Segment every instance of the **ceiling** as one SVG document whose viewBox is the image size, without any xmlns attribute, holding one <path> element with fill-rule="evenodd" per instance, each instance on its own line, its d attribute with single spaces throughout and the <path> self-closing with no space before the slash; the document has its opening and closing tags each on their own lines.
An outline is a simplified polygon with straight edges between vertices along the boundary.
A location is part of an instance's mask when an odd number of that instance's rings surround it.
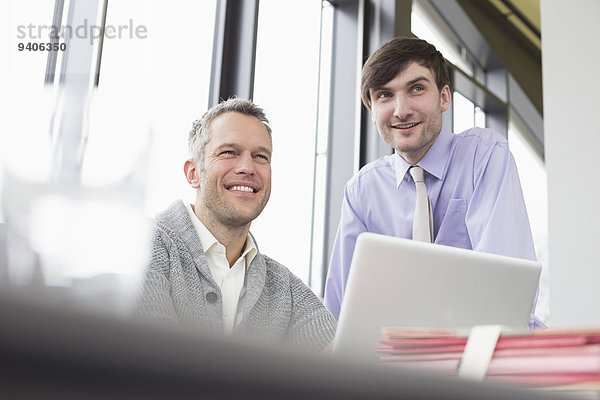
<svg viewBox="0 0 600 400">
<path fill-rule="evenodd" d="M 540 0 L 489 0 L 490 3 L 495 6 L 502 15 L 511 23 L 533 44 L 539 49 L 541 49 L 541 41 L 540 34 L 541 30 L 540 15 Z"/>
</svg>

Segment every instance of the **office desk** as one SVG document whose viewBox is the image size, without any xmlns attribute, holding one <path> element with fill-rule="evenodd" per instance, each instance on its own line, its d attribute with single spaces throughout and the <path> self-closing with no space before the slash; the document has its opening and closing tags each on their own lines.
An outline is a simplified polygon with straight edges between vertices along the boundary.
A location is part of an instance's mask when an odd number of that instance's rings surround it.
<svg viewBox="0 0 600 400">
<path fill-rule="evenodd" d="M 419 374 L 409 371 L 402 372 L 349 365 L 321 356 L 298 354 L 250 346 L 219 339 L 198 336 L 187 332 L 159 328 L 140 323 L 59 308 L 0 290 L 0 398 L 5 399 L 121 399 L 255 399 L 386 399 L 399 398 L 422 399 L 553 399 L 549 394 Z"/>
</svg>

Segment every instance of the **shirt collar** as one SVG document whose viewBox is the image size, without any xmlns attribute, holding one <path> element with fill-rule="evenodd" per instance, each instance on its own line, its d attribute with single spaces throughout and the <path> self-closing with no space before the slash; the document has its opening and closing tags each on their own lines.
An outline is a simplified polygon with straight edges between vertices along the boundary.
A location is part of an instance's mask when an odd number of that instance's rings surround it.
<svg viewBox="0 0 600 400">
<path fill-rule="evenodd" d="M 253 239 L 252 235 L 248 234 L 244 250 L 241 256 L 246 258 L 246 270 L 247 270 L 257 253 L 257 250 L 256 245 Z"/>
<path fill-rule="evenodd" d="M 210 252 L 213 246 L 219 243 L 217 240 L 204 225 L 199 219 L 192 208 L 191 204 L 186 203 L 186 209 L 194 227 L 199 237 L 201 246 L 205 253 Z"/>
<path fill-rule="evenodd" d="M 450 155 L 450 149 L 453 138 L 453 134 L 443 129 L 442 129 L 439 136 L 431 147 L 424 156 L 417 164 L 430 174 L 439 179 L 443 179 L 444 171 Z M 397 187 L 399 187 L 403 180 L 408 170 L 412 165 L 406 161 L 396 152 L 393 155 L 394 159 Z"/>
<path fill-rule="evenodd" d="M 223 246 L 212 234 L 200 220 L 193 210 L 191 204 L 186 203 L 186 209 L 199 238 L 201 246 L 205 253 L 212 251 L 215 245 L 219 245 Z M 256 245 L 251 235 L 248 234 L 245 244 L 245 246 L 241 256 L 246 258 L 246 270 L 257 253 Z"/>
</svg>

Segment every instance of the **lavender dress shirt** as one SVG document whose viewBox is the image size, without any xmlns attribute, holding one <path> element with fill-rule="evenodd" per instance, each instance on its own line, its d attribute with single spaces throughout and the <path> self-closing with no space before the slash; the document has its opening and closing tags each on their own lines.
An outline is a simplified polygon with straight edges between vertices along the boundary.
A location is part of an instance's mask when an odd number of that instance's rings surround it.
<svg viewBox="0 0 600 400">
<path fill-rule="evenodd" d="M 506 139 L 491 129 L 473 128 L 457 135 L 442 130 L 437 140 L 418 164 L 425 172 L 425 181 L 433 209 L 434 243 L 532 260 L 536 260 L 535 250 L 516 166 Z M 404 238 L 411 238 L 416 189 L 408 173 L 409 164 L 396 153 L 379 159 L 366 165 L 346 184 L 340 221 L 332 253 L 326 285 L 324 302 L 327 308 L 338 318 L 357 236 L 363 232 L 371 232 Z M 531 313 L 529 327 L 545 326 Z"/>
</svg>

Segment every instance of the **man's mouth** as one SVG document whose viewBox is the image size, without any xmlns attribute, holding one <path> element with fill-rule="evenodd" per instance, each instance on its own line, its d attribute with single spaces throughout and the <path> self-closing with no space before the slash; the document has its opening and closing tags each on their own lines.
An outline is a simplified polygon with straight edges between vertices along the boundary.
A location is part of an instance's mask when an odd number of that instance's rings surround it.
<svg viewBox="0 0 600 400">
<path fill-rule="evenodd" d="M 416 123 L 398 124 L 392 125 L 393 128 L 398 129 L 410 129 L 418 125 L 419 124 L 418 122 Z"/>
<path fill-rule="evenodd" d="M 228 187 L 227 190 L 232 191 L 239 191 L 244 192 L 255 193 L 258 191 L 257 190 L 249 186 L 237 185 L 233 185 L 235 186 Z"/>
</svg>

